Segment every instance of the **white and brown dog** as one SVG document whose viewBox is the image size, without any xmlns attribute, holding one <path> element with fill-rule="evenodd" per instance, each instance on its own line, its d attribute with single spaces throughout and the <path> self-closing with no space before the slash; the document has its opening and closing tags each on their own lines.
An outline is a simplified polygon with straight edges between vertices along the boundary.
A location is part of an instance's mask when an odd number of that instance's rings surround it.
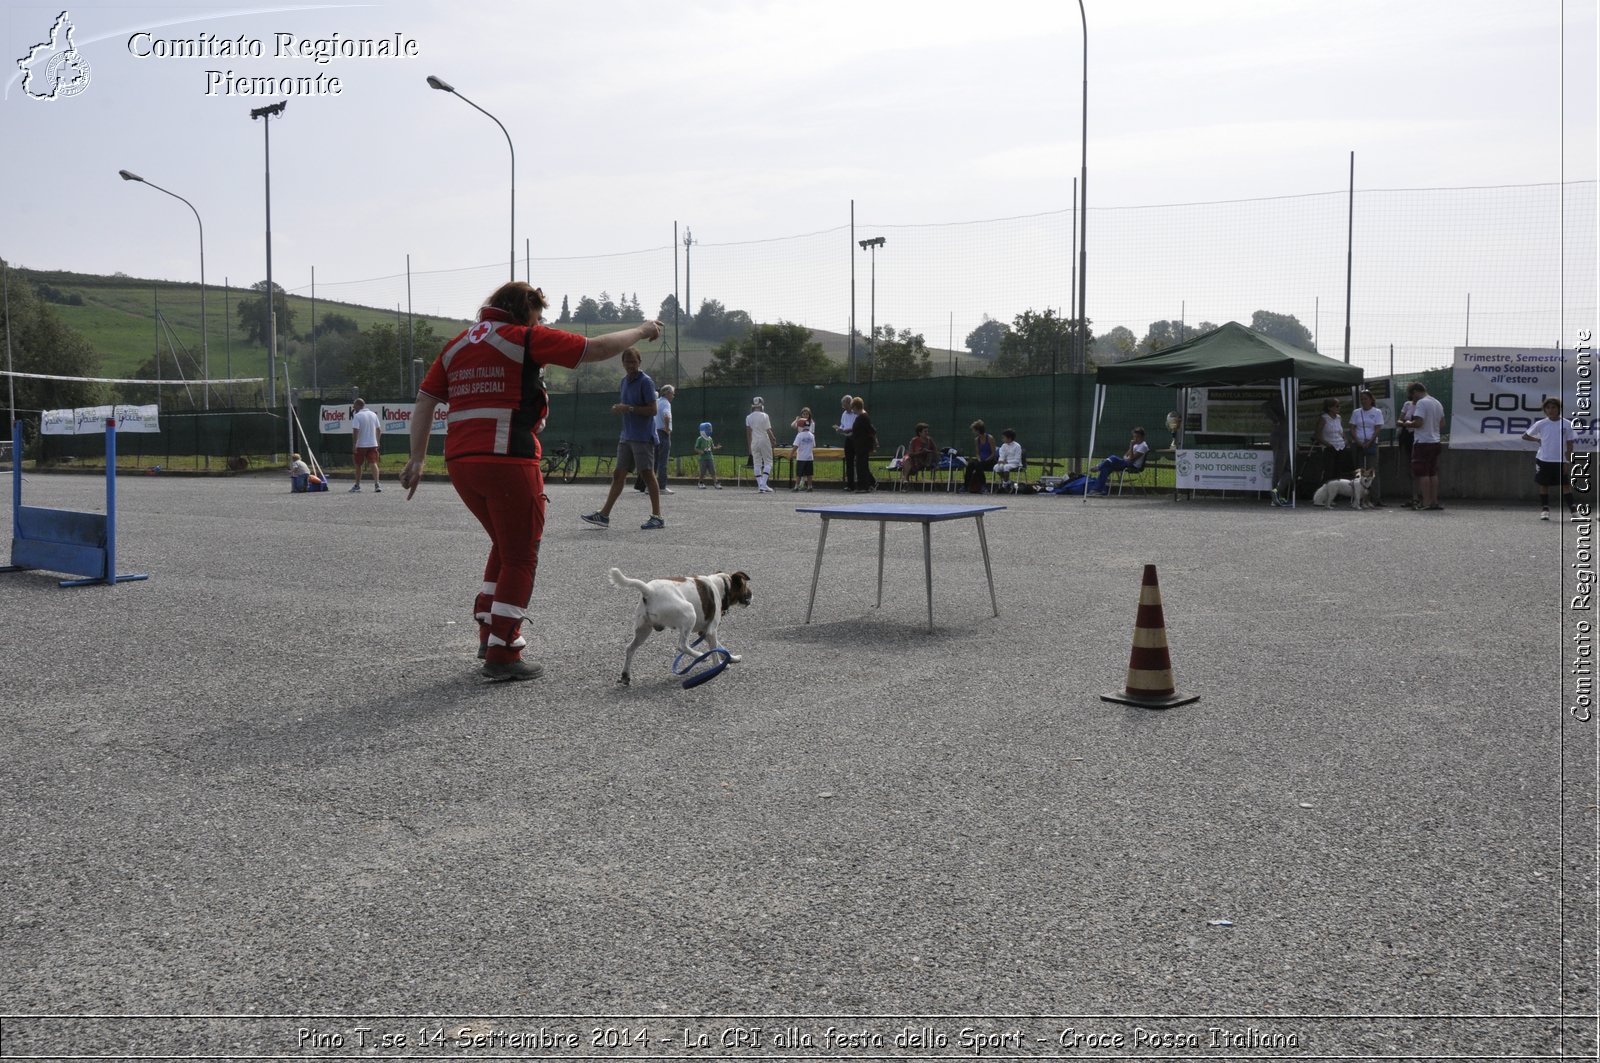
<svg viewBox="0 0 1600 1063">
<path fill-rule="evenodd" d="M 1351 497 L 1351 508 L 1356 509 L 1368 508 L 1368 497 L 1374 485 L 1375 473 L 1373 469 L 1362 469 L 1358 478 L 1330 480 L 1317 489 L 1313 497 L 1313 504 L 1331 509 L 1337 500 L 1344 497 Z"/>
<path fill-rule="evenodd" d="M 612 583 L 620 588 L 637 590 L 642 599 L 635 616 L 635 635 L 626 652 L 620 683 L 631 683 L 631 663 L 635 653 L 652 632 L 671 628 L 677 632 L 677 653 L 692 654 L 689 645 L 696 634 L 704 637 L 703 650 L 722 649 L 718 637 L 718 627 L 727 610 L 734 605 L 749 605 L 752 598 L 749 576 L 743 571 L 690 577 L 671 577 L 645 581 L 630 577 L 613 567 L 609 573 Z M 728 653 L 729 662 L 740 662 L 741 656 Z"/>
</svg>

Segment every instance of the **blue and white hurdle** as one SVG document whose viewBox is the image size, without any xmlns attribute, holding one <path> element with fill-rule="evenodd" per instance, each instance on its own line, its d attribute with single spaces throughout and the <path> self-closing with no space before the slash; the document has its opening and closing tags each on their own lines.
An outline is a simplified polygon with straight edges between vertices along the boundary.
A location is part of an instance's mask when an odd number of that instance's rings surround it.
<svg viewBox="0 0 1600 1063">
<path fill-rule="evenodd" d="M 147 580 L 147 574 L 116 574 L 116 420 L 106 420 L 106 512 L 101 514 L 22 506 L 23 429 L 20 420 L 14 424 L 13 441 L 12 527 L 11 565 L 0 566 L 0 573 L 39 569 L 84 577 L 60 581 L 60 587 Z"/>
</svg>

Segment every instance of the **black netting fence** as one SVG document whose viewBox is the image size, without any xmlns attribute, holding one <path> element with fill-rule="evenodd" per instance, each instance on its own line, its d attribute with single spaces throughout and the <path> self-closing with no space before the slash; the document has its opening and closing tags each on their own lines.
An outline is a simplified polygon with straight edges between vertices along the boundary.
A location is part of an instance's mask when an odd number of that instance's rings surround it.
<svg viewBox="0 0 1600 1063">
<path fill-rule="evenodd" d="M 837 446 L 841 439 L 834 431 L 844 394 L 861 395 L 877 429 L 884 456 L 910 441 L 917 423 L 926 421 L 938 446 L 970 451 L 972 421 L 981 419 L 997 440 L 1004 429 L 1014 429 L 1030 460 L 1073 460 L 1088 457 L 1095 382 L 1091 375 L 1065 373 L 1013 378 L 955 376 L 849 385 L 712 386 L 679 388 L 674 404 L 673 455 L 689 456 L 699 423 L 709 421 L 725 456 L 746 456 L 745 419 L 759 393 L 782 445 L 794 438 L 790 422 L 805 408 L 812 410 L 819 447 Z M 255 468 L 293 449 L 312 452 L 326 468 L 351 467 L 351 436 L 320 433 L 320 399 L 301 399 L 297 412 L 310 437 L 296 435 L 291 449 L 284 411 L 255 410 L 160 414 L 160 432 L 119 435 L 119 458 L 133 464 L 159 464 L 178 458 L 212 459 L 248 458 Z M 611 411 L 616 392 L 553 393 L 544 442 L 547 450 L 562 442 L 573 444 L 586 459 L 614 455 L 620 424 Z M 1156 445 L 1166 445 L 1165 420 L 1180 404 L 1179 392 L 1158 386 L 1110 388 L 1095 438 L 1098 452 L 1119 450 L 1134 426 L 1142 426 Z M 28 455 L 49 462 L 68 458 L 92 460 L 105 454 L 102 435 L 37 436 L 37 417 L 18 413 L 31 421 Z M 1397 389 L 1417 378 L 1450 410 L 1452 371 L 1437 369 L 1396 378 Z M 397 458 L 408 453 L 409 441 L 405 432 L 389 431 L 382 437 L 382 455 Z M 443 436 L 432 437 L 429 453 L 443 454 Z M 409 402 L 410 396 L 369 402 Z M 1267 426 L 1263 421 L 1258 442 L 1266 442 Z"/>
</svg>

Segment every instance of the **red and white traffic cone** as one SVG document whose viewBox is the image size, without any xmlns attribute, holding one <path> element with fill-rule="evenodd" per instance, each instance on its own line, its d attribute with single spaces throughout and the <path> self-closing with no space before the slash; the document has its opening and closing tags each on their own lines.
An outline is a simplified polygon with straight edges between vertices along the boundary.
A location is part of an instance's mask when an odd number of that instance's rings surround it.
<svg viewBox="0 0 1600 1063">
<path fill-rule="evenodd" d="M 1102 700 L 1153 709 L 1167 709 L 1198 701 L 1199 695 L 1184 697 L 1177 694 L 1167 641 L 1161 595 L 1155 566 L 1146 564 L 1144 568 L 1140 600 L 1133 637 L 1133 643 L 1124 693 L 1118 694 L 1102 694 Z"/>
</svg>

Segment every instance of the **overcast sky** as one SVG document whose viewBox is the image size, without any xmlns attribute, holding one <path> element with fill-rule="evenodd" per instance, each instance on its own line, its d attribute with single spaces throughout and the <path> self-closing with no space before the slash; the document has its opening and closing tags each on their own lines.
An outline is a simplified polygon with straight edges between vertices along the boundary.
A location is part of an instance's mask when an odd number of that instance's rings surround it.
<svg viewBox="0 0 1600 1063">
<path fill-rule="evenodd" d="M 958 4 L 935 0 L 591 0 L 581 3 L 396 0 L 363 5 L 88 4 L 67 8 L 88 80 L 76 95 L 32 99 L 16 62 L 48 38 L 61 6 L 6 4 L 2 257 L 21 266 L 197 281 L 198 231 L 183 204 L 116 177 L 124 167 L 190 200 L 204 219 L 207 281 L 248 284 L 264 276 L 263 128 L 249 110 L 287 97 L 289 109 L 270 128 L 274 280 L 301 291 L 315 267 L 319 287 L 404 273 L 407 253 L 416 271 L 463 271 L 437 310 L 465 316 L 494 275 L 477 272 L 509 258 L 509 152 L 491 120 L 424 82 L 435 73 L 504 123 L 516 145 L 516 256 L 531 242 L 537 282 L 563 290 L 559 261 L 672 247 L 674 221 L 691 227 L 710 255 L 714 246 L 834 230 L 848 224 L 851 199 L 859 227 L 955 223 L 1069 210 L 1079 165 L 1083 37 L 1076 3 L 1005 0 Z M 1595 3 L 1574 0 L 1088 0 L 1090 209 L 1340 192 L 1355 151 L 1358 189 L 1529 184 L 1595 178 Z M 413 41 L 414 57 L 312 59 L 278 56 L 278 36 Z M 240 95 L 207 71 L 243 77 L 338 77 L 340 93 Z M 141 56 L 208 38 L 261 43 L 262 56 Z M 48 88 L 49 48 L 35 54 L 33 92 Z M 1091 308 L 1108 300 L 1092 270 Z M 647 311 L 666 292 L 642 291 Z"/>
</svg>

